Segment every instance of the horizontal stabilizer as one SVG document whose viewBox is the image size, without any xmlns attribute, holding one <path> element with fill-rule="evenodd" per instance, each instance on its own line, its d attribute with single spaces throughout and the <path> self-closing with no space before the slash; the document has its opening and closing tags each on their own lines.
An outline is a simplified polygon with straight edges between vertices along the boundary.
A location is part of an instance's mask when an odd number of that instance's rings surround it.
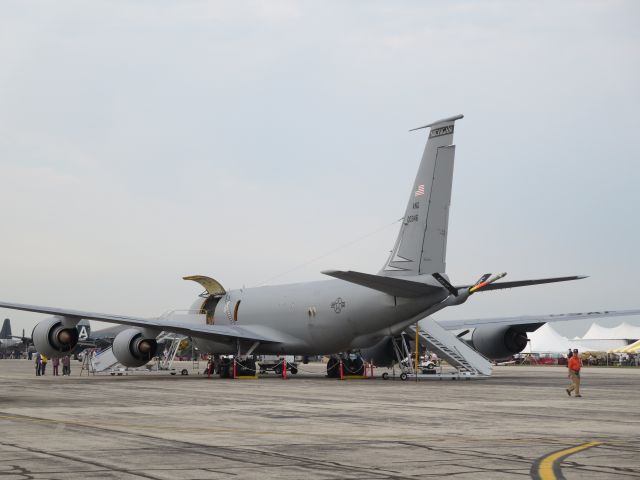
<svg viewBox="0 0 640 480">
<path fill-rule="evenodd" d="M 517 281 L 499 282 L 493 283 L 485 286 L 478 292 L 484 292 L 494 290 L 506 289 L 511 288 L 544 284 L 577 280 L 587 278 L 586 276 L 568 276 L 566 277 L 558 277 L 542 279 L 524 280 Z M 458 288 L 469 288 L 473 286 L 468 285 L 467 286 L 457 287 Z"/>
<path fill-rule="evenodd" d="M 442 288 L 419 282 L 401 279 L 396 277 L 388 277 L 352 271 L 343 271 L 332 270 L 320 272 L 326 275 L 359 285 L 386 293 L 393 296 L 408 298 L 414 298 L 426 296 L 436 293 L 441 293 L 446 290 Z"/>
</svg>

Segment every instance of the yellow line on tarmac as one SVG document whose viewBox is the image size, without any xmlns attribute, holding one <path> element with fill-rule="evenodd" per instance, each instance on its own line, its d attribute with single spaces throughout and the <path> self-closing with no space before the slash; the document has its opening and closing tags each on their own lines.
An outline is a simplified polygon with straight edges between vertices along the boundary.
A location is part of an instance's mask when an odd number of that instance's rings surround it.
<svg viewBox="0 0 640 480">
<path fill-rule="evenodd" d="M 530 473 L 532 478 L 538 480 L 560 480 L 565 478 L 562 474 L 560 466 L 566 457 L 583 450 L 603 444 L 605 442 L 589 442 L 577 446 L 557 451 L 540 458 L 534 462 Z"/>
</svg>

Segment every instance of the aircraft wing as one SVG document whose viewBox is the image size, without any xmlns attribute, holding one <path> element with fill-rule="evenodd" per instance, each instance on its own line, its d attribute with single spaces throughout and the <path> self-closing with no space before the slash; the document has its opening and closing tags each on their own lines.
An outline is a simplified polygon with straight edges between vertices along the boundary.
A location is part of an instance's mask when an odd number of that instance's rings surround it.
<svg viewBox="0 0 640 480">
<path fill-rule="evenodd" d="M 136 317 L 80 311 L 68 309 L 21 304 L 14 303 L 0 302 L 0 308 L 26 311 L 82 319 L 94 320 L 136 327 L 150 328 L 168 331 L 196 337 L 216 339 L 237 339 L 262 342 L 263 343 L 280 343 L 280 339 L 252 331 L 250 326 L 220 325 L 195 324 L 162 318 L 154 318 L 148 319 Z"/>
<path fill-rule="evenodd" d="M 610 311 L 605 310 L 590 312 L 541 315 L 534 315 L 510 317 L 487 318 L 481 319 L 455 320 L 441 320 L 436 323 L 448 330 L 455 330 L 473 328 L 490 325 L 519 325 L 536 324 L 540 326 L 545 323 L 586 319 L 608 318 L 622 316 L 640 315 L 640 309 L 634 310 Z"/>
</svg>

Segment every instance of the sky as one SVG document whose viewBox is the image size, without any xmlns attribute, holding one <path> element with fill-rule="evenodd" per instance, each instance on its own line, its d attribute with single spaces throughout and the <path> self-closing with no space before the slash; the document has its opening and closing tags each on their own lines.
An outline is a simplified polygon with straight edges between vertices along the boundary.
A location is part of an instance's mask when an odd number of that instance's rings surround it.
<svg viewBox="0 0 640 480">
<path fill-rule="evenodd" d="M 582 281 L 475 295 L 467 304 L 440 312 L 435 319 L 488 317 L 640 308 L 638 289 L 640 226 L 638 220 L 640 165 L 636 112 L 640 106 L 640 4 L 632 1 L 521 2 L 235 1 L 6 1 L 0 4 L 0 300 L 150 317 L 175 309 L 188 309 L 201 287 L 180 277 L 197 273 L 217 278 L 227 289 L 323 279 L 322 270 L 338 268 L 377 273 L 393 245 L 426 140 L 426 130 L 409 133 L 409 129 L 461 112 L 466 118 L 456 123 L 456 156 L 446 269 L 453 283 L 470 283 L 486 272 L 507 271 L 510 280 L 579 274 L 590 276 Z M 42 315 L 0 310 L 0 316 L 11 318 L 15 331 L 32 329 Z M 581 334 L 589 325 L 559 326 L 564 334 Z"/>
</svg>

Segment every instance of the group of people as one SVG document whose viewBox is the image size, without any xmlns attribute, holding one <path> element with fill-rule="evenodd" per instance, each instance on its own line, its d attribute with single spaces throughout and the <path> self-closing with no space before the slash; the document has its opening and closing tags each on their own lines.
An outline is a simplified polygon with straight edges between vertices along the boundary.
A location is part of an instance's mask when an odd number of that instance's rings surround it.
<svg viewBox="0 0 640 480">
<path fill-rule="evenodd" d="M 59 367 L 62 363 L 62 375 L 70 376 L 70 366 L 71 364 L 69 356 L 65 356 L 60 359 L 56 357 L 51 360 L 53 372 L 52 371 L 53 376 L 59 376 Z M 46 367 L 49 361 L 48 357 L 44 354 L 36 353 L 35 358 L 35 364 L 36 376 L 45 376 Z"/>
<path fill-rule="evenodd" d="M 631 354 L 624 352 L 623 353 L 619 355 L 619 362 L 621 366 L 639 366 L 640 364 L 640 355 L 636 354 Z"/>
</svg>

